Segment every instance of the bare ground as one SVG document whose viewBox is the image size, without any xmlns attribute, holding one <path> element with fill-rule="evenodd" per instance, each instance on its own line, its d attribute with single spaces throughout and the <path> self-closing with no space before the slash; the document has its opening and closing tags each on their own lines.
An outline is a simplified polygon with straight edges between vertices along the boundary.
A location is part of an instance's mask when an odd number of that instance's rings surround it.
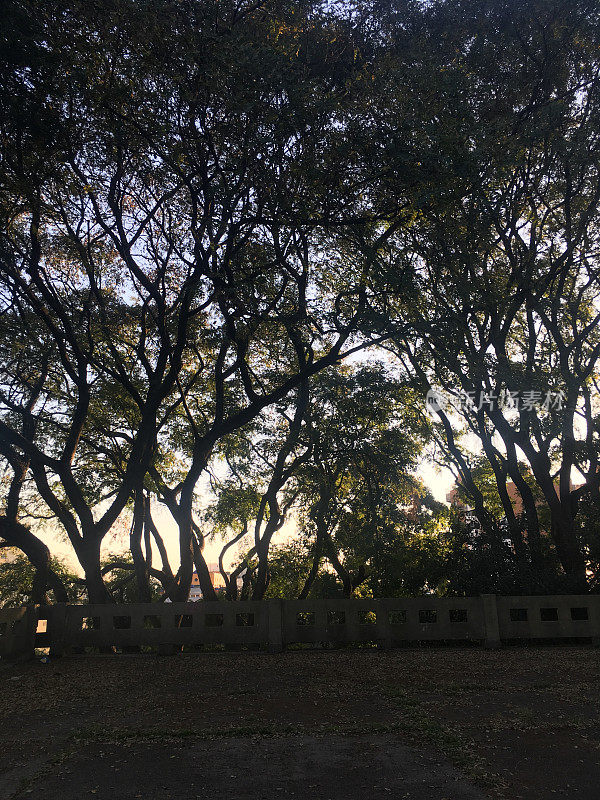
<svg viewBox="0 0 600 800">
<path fill-rule="evenodd" d="M 91 656 L 0 667 L 0 799 L 43 796 L 47 800 L 207 797 L 254 799 L 315 797 L 332 800 L 390 797 L 411 800 L 481 800 L 486 797 L 508 800 L 596 800 L 600 795 L 600 652 L 590 647 L 537 647 L 488 651 L 472 648 L 435 648 L 391 650 L 293 651 L 278 655 L 257 652 L 180 654 L 172 657 L 140 656 Z"/>
</svg>

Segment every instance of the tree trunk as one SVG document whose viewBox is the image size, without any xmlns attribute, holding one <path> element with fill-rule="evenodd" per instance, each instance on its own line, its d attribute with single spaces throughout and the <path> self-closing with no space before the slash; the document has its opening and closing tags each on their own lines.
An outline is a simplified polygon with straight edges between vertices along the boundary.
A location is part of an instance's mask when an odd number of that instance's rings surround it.
<svg viewBox="0 0 600 800">
<path fill-rule="evenodd" d="M 36 570 L 34 580 L 31 601 L 36 604 L 44 604 L 46 600 L 46 593 L 48 586 L 53 592 L 57 602 L 68 602 L 68 596 L 64 585 L 61 579 L 50 567 L 50 552 L 47 546 L 26 527 L 14 520 L 10 520 L 6 517 L 0 517 L 0 535 L 7 543 L 20 549 L 29 559 Z"/>
<path fill-rule="evenodd" d="M 101 539 L 84 536 L 82 540 L 77 547 L 77 555 L 80 563 L 84 570 L 89 602 L 93 604 L 102 604 L 111 602 L 111 597 L 104 583 L 101 570 L 100 561 L 100 553 Z"/>
<path fill-rule="evenodd" d="M 318 541 L 315 546 L 315 551 L 313 555 L 313 559 L 309 573 L 305 581 L 301 591 L 298 596 L 298 599 L 302 600 L 307 599 L 313 584 L 318 574 L 319 567 L 321 562 L 321 546 Z"/>
<path fill-rule="evenodd" d="M 268 559 L 269 548 L 272 537 L 280 526 L 280 520 L 276 520 L 272 523 L 270 520 L 267 524 L 264 535 L 260 539 L 256 546 L 256 554 L 258 558 L 258 564 L 256 580 L 252 594 L 252 600 L 262 600 L 269 584 L 270 578 Z"/>
<path fill-rule="evenodd" d="M 200 587 L 202 592 L 203 599 L 209 601 L 216 601 L 218 597 L 211 582 L 210 575 L 206 561 L 203 555 L 202 550 L 204 540 L 199 538 L 194 530 L 192 541 L 193 556 Z"/>
<path fill-rule="evenodd" d="M 571 517 L 563 514 L 552 512 L 551 523 L 551 531 L 553 540 L 555 544 L 558 556 L 564 571 L 569 581 L 569 590 L 578 593 L 587 593 L 589 589 L 586 572 L 586 562 L 576 537 L 574 522 Z"/>
<path fill-rule="evenodd" d="M 148 565 L 144 556 L 142 545 L 142 538 L 146 513 L 143 486 L 137 488 L 135 494 L 133 520 L 130 536 L 130 548 L 133 559 L 136 578 L 138 598 L 140 602 L 146 603 L 151 601 L 151 593 L 149 579 Z"/>
<path fill-rule="evenodd" d="M 525 513 L 527 534 L 527 545 L 532 566 L 537 573 L 541 574 L 544 568 L 539 520 L 535 498 L 531 488 L 520 472 L 515 445 L 509 433 L 513 433 L 509 426 L 503 423 L 503 418 L 501 418 L 501 424 L 496 426 L 505 445 L 508 472 L 521 497 Z M 498 421 L 498 414 L 493 419 Z"/>
<path fill-rule="evenodd" d="M 541 543 L 541 537 L 539 525 L 539 520 L 535 498 L 530 486 L 521 475 L 518 469 L 511 476 L 515 485 L 521 496 L 526 519 L 527 541 L 531 562 L 535 571 L 541 573 L 544 567 Z"/>
</svg>

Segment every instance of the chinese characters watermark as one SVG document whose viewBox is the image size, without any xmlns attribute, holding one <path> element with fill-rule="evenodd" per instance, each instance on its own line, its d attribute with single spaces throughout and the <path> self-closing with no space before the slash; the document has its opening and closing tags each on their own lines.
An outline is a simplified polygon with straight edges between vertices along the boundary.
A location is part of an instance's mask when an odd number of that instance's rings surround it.
<svg viewBox="0 0 600 800">
<path fill-rule="evenodd" d="M 517 411 L 550 410 L 562 410 L 566 396 L 562 390 L 549 390 L 544 392 L 537 390 L 514 391 L 507 389 L 503 389 L 497 394 L 485 391 L 471 391 L 467 392 L 462 390 L 451 396 L 437 389 L 432 388 L 427 392 L 426 399 L 427 410 L 434 412 L 451 407 L 459 411 L 479 411 L 483 409 L 489 411 L 513 409 Z"/>
</svg>

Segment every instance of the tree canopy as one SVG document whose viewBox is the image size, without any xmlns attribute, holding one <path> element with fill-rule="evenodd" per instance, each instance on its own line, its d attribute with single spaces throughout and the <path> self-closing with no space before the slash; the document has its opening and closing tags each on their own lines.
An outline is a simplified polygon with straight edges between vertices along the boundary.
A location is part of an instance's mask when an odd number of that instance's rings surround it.
<svg viewBox="0 0 600 800">
<path fill-rule="evenodd" d="M 590 532 L 600 494 L 597 363 L 600 356 L 597 253 L 600 208 L 598 10 L 592 2 L 461 0 L 330 3 L 140 0 L 35 4 L 10 0 L 0 43 L 0 451 L 7 485 L 0 530 L 4 543 L 21 548 L 36 569 L 35 600 L 50 588 L 65 597 L 51 554 L 28 521 L 34 506 L 63 529 L 81 566 L 90 602 L 115 599 L 101 555 L 108 533 L 125 517 L 130 524 L 129 551 L 118 567 L 141 599 L 187 599 L 194 569 L 206 599 L 216 598 L 203 550 L 206 539 L 224 539 L 220 565 L 229 597 L 265 597 L 273 579 L 304 596 L 331 578 L 344 592 L 403 593 L 453 589 L 449 555 L 457 528 L 419 480 L 418 468 L 428 457 L 454 470 L 462 496 L 506 570 L 530 591 L 542 591 L 560 576 L 564 588 L 583 592 L 596 582 L 597 546 Z M 152 511 L 160 504 L 169 510 L 179 535 L 179 564 L 171 565 Z M 425 396 L 434 389 L 453 401 L 426 414 Z M 287 522 L 297 529 L 288 551 L 276 543 Z M 236 546 L 240 560 L 229 575 L 223 563 Z M 287 556 L 295 579 L 281 578 Z"/>
</svg>

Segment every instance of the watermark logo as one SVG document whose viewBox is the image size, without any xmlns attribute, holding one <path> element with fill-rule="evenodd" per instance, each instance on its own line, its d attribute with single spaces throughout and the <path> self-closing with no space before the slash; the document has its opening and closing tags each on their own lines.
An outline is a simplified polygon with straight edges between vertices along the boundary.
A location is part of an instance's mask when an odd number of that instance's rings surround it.
<svg viewBox="0 0 600 800">
<path fill-rule="evenodd" d="M 513 391 L 506 389 L 502 390 L 497 394 L 485 391 L 465 391 L 461 390 L 452 395 L 447 394 L 436 388 L 431 388 L 426 395 L 426 409 L 432 413 L 445 410 L 451 407 L 461 412 L 468 411 L 479 411 L 483 409 L 489 411 L 497 411 L 514 410 L 518 412 L 524 412 L 538 410 L 548 411 L 553 410 L 562 410 L 566 397 L 562 390 L 549 390 L 545 392 L 534 390 Z"/>
<path fill-rule="evenodd" d="M 448 405 L 448 401 L 445 395 L 439 390 L 432 388 L 428 390 L 426 397 L 426 406 L 427 410 L 433 413 L 445 409 Z"/>
</svg>

